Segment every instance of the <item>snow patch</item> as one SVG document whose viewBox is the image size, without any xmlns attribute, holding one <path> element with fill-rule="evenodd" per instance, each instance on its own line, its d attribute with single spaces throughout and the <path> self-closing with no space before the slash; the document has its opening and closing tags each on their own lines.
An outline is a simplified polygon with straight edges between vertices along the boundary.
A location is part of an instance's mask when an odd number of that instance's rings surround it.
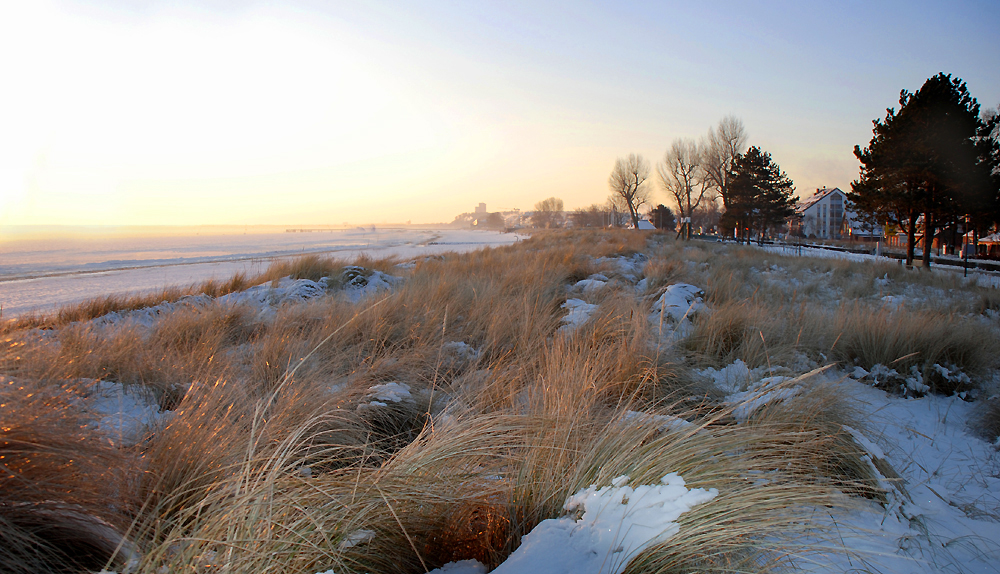
<svg viewBox="0 0 1000 574">
<path fill-rule="evenodd" d="M 268 282 L 215 298 L 202 294 L 183 297 L 172 303 L 165 301 L 157 305 L 132 311 L 112 312 L 92 320 L 95 326 L 113 325 L 126 321 L 145 327 L 151 327 L 161 318 L 179 310 L 206 307 L 214 302 L 225 305 L 246 305 L 257 310 L 257 320 L 273 320 L 276 308 L 289 303 L 295 303 L 324 296 L 329 292 L 333 280 L 329 277 L 324 277 L 317 281 L 284 277 L 275 282 Z M 355 303 L 366 297 L 395 287 L 404 278 L 388 275 L 376 270 L 370 271 L 358 266 L 346 266 L 340 275 L 341 283 L 348 298 Z"/>
<path fill-rule="evenodd" d="M 599 267 L 608 271 L 616 274 L 630 283 L 636 283 L 643 274 L 643 270 L 648 260 L 647 255 L 640 253 L 636 253 L 627 257 L 620 256 L 612 257 L 602 257 L 594 259 L 594 264 Z"/>
<path fill-rule="evenodd" d="M 476 560 L 470 559 L 456 562 L 450 562 L 437 569 L 432 570 L 427 574 L 487 574 L 488 568 Z"/>
<path fill-rule="evenodd" d="M 466 361 L 471 361 L 477 359 L 481 353 L 469 344 L 462 341 L 451 341 L 443 344 L 442 350 L 455 358 Z"/>
<path fill-rule="evenodd" d="M 763 378 L 757 383 L 752 385 L 750 390 L 731 394 L 726 397 L 726 403 L 735 405 L 733 412 L 734 417 L 740 422 L 745 422 L 752 416 L 755 411 L 764 406 L 791 398 L 800 394 L 803 389 L 799 386 L 780 386 L 789 381 L 795 380 L 790 377 L 778 376 Z"/>
<path fill-rule="evenodd" d="M 635 422 L 642 424 L 656 424 L 659 431 L 670 432 L 678 432 L 698 429 L 697 425 L 682 418 L 671 415 L 657 414 L 635 411 L 628 411 L 623 418 L 624 421 Z"/>
<path fill-rule="evenodd" d="M 342 540 L 338 543 L 337 548 L 340 550 L 351 548 L 355 546 L 368 543 L 375 538 L 375 530 L 360 529 L 350 533 Z"/>
<path fill-rule="evenodd" d="M 699 374 L 711 380 L 717 388 L 727 393 L 735 393 L 747 389 L 750 385 L 763 371 L 761 368 L 751 369 L 741 360 L 737 360 L 721 369 L 707 368 L 695 371 Z"/>
<path fill-rule="evenodd" d="M 651 317 L 658 321 L 660 316 L 668 317 L 674 322 L 679 322 L 693 316 L 705 307 L 702 299 L 704 292 L 699 288 L 693 285 L 682 283 L 669 285 L 654 305 Z"/>
<path fill-rule="evenodd" d="M 502 564 L 494 570 L 494 574 L 516 574 L 532 572 L 544 572 L 548 574 L 620 574 L 634 557 L 649 546 L 667 541 L 679 531 L 678 518 L 693 507 L 710 501 L 718 495 L 717 489 L 687 489 L 683 478 L 674 472 L 662 477 L 660 484 L 631 487 L 627 485 L 629 476 L 620 476 L 612 481 L 612 485 L 599 488 L 595 485 L 577 492 L 566 501 L 563 508 L 571 515 L 561 518 L 544 520 L 522 539 L 521 546 Z"/>
<path fill-rule="evenodd" d="M 391 382 L 373 386 L 369 388 L 369 396 L 380 401 L 395 402 L 413 401 L 410 391 L 410 386 L 402 383 Z"/>
<path fill-rule="evenodd" d="M 902 476 L 881 481 L 887 500 L 885 505 L 870 500 L 861 508 L 830 518 L 828 509 L 818 509 L 816 518 L 834 528 L 854 557 L 844 551 L 827 554 L 824 562 L 806 566 L 805 572 L 849 571 L 856 568 L 859 556 L 881 572 L 996 572 L 1000 559 L 1000 481 L 996 474 L 998 453 L 991 445 L 967 432 L 966 424 L 976 406 L 957 397 L 928 396 L 905 399 L 851 380 L 845 380 L 843 392 L 856 400 L 865 413 L 866 433 L 845 426 L 857 444 L 868 452 L 867 459 L 880 458 Z"/>
<path fill-rule="evenodd" d="M 591 304 L 587 303 L 581 299 L 570 298 L 560 307 L 568 310 L 568 314 L 562 318 L 563 325 L 558 330 L 562 332 L 573 332 L 586 323 L 590 316 L 599 306 L 595 304 Z"/>
<path fill-rule="evenodd" d="M 900 308 L 904 302 L 904 298 L 899 296 L 885 295 L 880 300 L 884 307 L 895 310 Z"/>
<path fill-rule="evenodd" d="M 141 387 L 128 388 L 117 382 L 96 381 L 84 401 L 84 409 L 102 416 L 95 425 L 98 430 L 106 435 L 114 446 L 127 448 L 136 445 L 165 424 L 172 411 L 161 411 L 151 393 L 143 391 Z"/>
<path fill-rule="evenodd" d="M 594 274 L 585 279 L 581 280 L 574 284 L 573 290 L 581 292 L 586 295 L 591 295 L 600 291 L 607 286 L 608 278 L 602 274 Z"/>
<path fill-rule="evenodd" d="M 357 303 L 362 299 L 382 291 L 390 290 L 404 279 L 400 277 L 389 275 L 377 270 L 369 270 L 363 267 L 350 265 L 343 268 L 339 276 L 340 280 L 344 287 L 344 292 L 353 303 Z"/>
</svg>

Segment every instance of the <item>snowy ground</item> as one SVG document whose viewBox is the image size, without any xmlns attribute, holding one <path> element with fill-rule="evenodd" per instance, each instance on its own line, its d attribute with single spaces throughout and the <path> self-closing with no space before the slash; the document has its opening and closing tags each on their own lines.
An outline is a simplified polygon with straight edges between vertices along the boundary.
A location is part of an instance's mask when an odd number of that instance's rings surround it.
<svg viewBox="0 0 1000 574">
<path fill-rule="evenodd" d="M 830 526 L 840 542 L 816 541 L 815 546 L 829 549 L 821 555 L 813 553 L 796 563 L 806 572 L 959 573 L 1000 573 L 1000 444 L 988 444 L 967 427 L 976 404 L 958 396 L 909 398 L 890 395 L 871 386 L 876 373 L 831 368 L 808 380 L 839 386 L 839 394 L 852 399 L 865 425 L 846 429 L 867 453 L 865 458 L 883 479 L 888 502 L 861 500 L 854 511 L 833 515 L 825 508 L 815 509 L 817 522 Z M 640 550 L 674 536 L 683 536 L 683 514 L 697 505 L 710 505 L 718 493 L 715 489 L 687 489 L 683 477 L 671 472 L 655 484 L 633 484 L 627 475 L 582 489 L 565 501 L 565 515 L 542 522 L 522 540 L 521 547 L 494 571 L 499 573 L 618 574 Z M 149 398 L 129 395 L 119 384 L 94 381 L 92 392 L 83 398 L 100 417 L 99 429 L 115 443 L 128 444 L 164 423 L 170 412 L 161 412 Z M 722 369 L 705 369 L 699 373 L 725 393 L 738 421 L 744 421 L 763 404 L 786 400 L 809 390 L 804 382 L 769 375 L 766 368 L 750 369 L 738 361 Z M 572 332 L 587 321 L 597 305 L 588 301 L 611 283 L 630 284 L 642 296 L 646 285 L 639 279 L 646 259 L 641 255 L 597 261 L 600 271 L 568 288 L 563 330 Z M 373 255 L 413 255 L 444 250 L 460 250 L 515 241 L 514 236 L 467 232 L 411 232 L 367 247 Z M 664 327 L 660 336 L 668 345 L 687 332 L 692 317 L 706 309 L 699 286 L 680 283 L 667 287 L 653 305 L 649 321 Z M 287 278 L 275 285 L 264 285 L 225 297 L 256 306 L 264 316 L 283 302 L 327 295 L 325 283 Z M 373 386 L 366 408 L 377 408 L 409 398 L 409 386 L 392 383 Z M 203 296 L 151 309 L 100 318 L 96 322 L 128 320 L 146 323 L 180 305 L 206 304 Z M 348 289 L 353 300 L 394 286 L 399 278 L 379 273 Z M 462 561 L 432 571 L 441 574 L 483 574 L 487 568 L 475 561 Z M 121 272 L 104 272 L 104 289 L 123 286 Z M 316 248 L 331 251 L 341 249 L 345 258 L 363 250 L 356 243 L 338 248 L 329 244 Z M 0 298 L 10 297 L 10 284 L 44 285 L 34 280 L 0 283 Z M 87 277 L 80 269 L 65 276 L 47 278 L 73 284 Z M 765 270 L 772 281 L 783 281 L 780 267 L 772 266 Z M 172 266 L 189 269 L 210 263 L 200 262 Z M 154 274 L 159 267 L 146 267 L 132 272 Z M 900 476 L 885 476 L 886 465 Z"/>
<path fill-rule="evenodd" d="M 1000 572 L 1000 456 L 994 446 L 971 434 L 966 426 L 973 404 L 956 397 L 927 396 L 918 399 L 894 397 L 833 369 L 821 374 L 827 383 L 841 386 L 845 396 L 851 396 L 867 421 L 865 429 L 849 429 L 872 460 L 884 460 L 899 473 L 900 479 L 886 480 L 884 487 L 889 493 L 887 505 L 867 500 L 852 513 L 830 515 L 827 509 L 816 509 L 817 521 L 831 527 L 844 544 L 841 548 L 816 539 L 816 546 L 830 549 L 824 554 L 811 553 L 798 564 L 805 572 L 960 573 Z M 566 516 L 544 521 L 523 539 L 520 548 L 493 572 L 505 574 L 619 574 L 630 559 L 646 547 L 682 533 L 676 520 L 697 504 L 710 504 L 718 493 L 715 489 L 687 489 L 682 476 L 672 473 L 663 477 L 659 484 L 631 484 L 627 476 L 618 477 L 607 485 L 592 485 L 565 500 Z M 143 424 L 154 427 L 171 413 L 161 413 L 150 403 L 128 395 L 117 384 L 95 384 L 92 408 L 104 415 L 100 426 L 113 440 L 130 442 Z M 763 377 L 765 369 L 749 369 L 739 361 L 722 370 L 707 369 L 702 373 L 727 392 L 731 401 L 750 410 L 768 401 L 785 400 L 796 393 L 766 393 L 776 377 Z M 373 407 L 409 397 L 409 388 L 372 387 Z M 480 562 L 468 560 L 431 571 L 440 574 L 483 574 L 488 570 Z"/>
<path fill-rule="evenodd" d="M 900 264 L 899 260 L 879 255 L 854 253 L 811 247 L 800 247 L 793 245 L 778 244 L 764 245 L 750 244 L 753 246 L 765 251 L 788 256 L 802 256 L 832 259 L 842 259 L 859 262 L 870 261 L 876 261 L 896 264 Z M 981 286 L 1000 287 L 1000 273 L 981 270 L 968 270 L 969 281 Z M 961 267 L 950 265 L 943 265 L 939 264 L 932 268 L 953 273 L 963 273 L 966 271 Z"/>
<path fill-rule="evenodd" d="M 24 240 L 5 238 L 0 244 L 0 302 L 3 317 L 12 317 L 32 311 L 46 311 L 107 294 L 149 292 L 176 285 L 185 286 L 215 278 L 226 279 L 241 271 L 250 275 L 264 270 L 274 259 L 320 252 L 350 260 L 363 253 L 376 258 L 391 256 L 406 258 L 451 251 L 462 252 L 484 247 L 511 244 L 519 239 L 518 235 L 483 231 L 457 230 L 385 230 L 369 227 L 331 232 L 228 234 L 147 237 L 136 236 L 86 237 Z"/>
<path fill-rule="evenodd" d="M 836 385 L 841 395 L 850 398 L 865 422 L 865 429 L 847 429 L 868 453 L 866 457 L 883 481 L 883 489 L 889 493 L 886 505 L 869 500 L 850 514 L 830 515 L 827 509 L 816 509 L 818 521 L 832 527 L 843 544 L 841 549 L 831 548 L 822 556 L 812 556 L 798 565 L 808 572 L 878 572 L 888 573 L 935 572 L 1000 573 L 1000 444 L 988 444 L 967 427 L 976 405 L 957 396 L 947 397 L 929 395 L 919 398 L 902 398 L 871 387 L 871 375 L 857 368 L 849 374 L 832 368 L 811 381 Z M 766 377 L 766 369 L 749 369 L 739 361 L 723 369 L 706 369 L 703 373 L 725 392 L 738 411 L 748 411 L 767 402 L 784 400 L 804 390 L 786 386 L 777 391 L 768 391 L 780 377 Z M 874 463 L 885 461 L 900 477 L 884 477 Z"/>
<path fill-rule="evenodd" d="M 822 383 L 840 386 L 842 396 L 851 397 L 866 425 L 847 429 L 867 452 L 866 459 L 883 479 L 888 502 L 862 500 L 854 511 L 833 515 L 825 508 L 815 509 L 817 522 L 833 529 L 840 543 L 816 539 L 810 546 L 828 549 L 819 555 L 813 551 L 796 563 L 806 572 L 959 573 L 1000 572 L 1000 445 L 986 443 L 967 427 L 975 404 L 957 396 L 910 398 L 890 395 L 871 386 L 875 374 L 856 368 L 846 372 L 832 367 L 809 379 L 810 384 Z M 494 571 L 503 574 L 551 573 L 558 574 L 618 574 L 640 550 L 674 536 L 683 536 L 683 514 L 695 506 L 711 503 L 718 493 L 715 489 L 687 489 L 683 477 L 671 472 L 655 484 L 632 484 L 628 476 L 580 490 L 565 501 L 563 517 L 546 520 L 525 536 L 519 549 Z M 809 390 L 803 382 L 769 375 L 766 368 L 750 369 L 739 361 L 721 369 L 705 369 L 699 373 L 725 393 L 737 420 L 744 421 L 761 405 L 786 400 Z M 92 407 L 103 415 L 101 427 L 119 442 L 133 440 L 137 425 L 154 426 L 168 415 L 104 382 L 94 388 Z M 601 261 L 602 271 L 570 287 L 563 330 L 572 331 L 586 322 L 596 305 L 584 301 L 614 281 L 631 282 L 641 294 L 644 284 L 636 280 L 644 262 L 642 255 Z M 685 331 L 691 317 L 705 309 L 698 286 L 677 283 L 667 288 L 654 304 L 649 321 L 668 325 L 672 332 L 661 334 L 668 343 Z M 276 286 L 264 286 L 230 296 L 260 307 L 262 313 L 283 301 L 324 295 L 324 287 L 309 281 L 287 279 Z M 371 388 L 372 401 L 363 406 L 374 409 L 409 397 L 409 387 L 381 385 Z M 468 560 L 433 571 L 438 574 L 484 574 L 486 566 Z M 357 298 L 393 286 L 395 279 L 387 275 L 357 291 Z M 134 312 L 128 315 L 136 321 L 171 309 L 152 310 L 148 313 Z M 900 476 L 896 478 L 881 474 L 885 462 Z"/>
<path fill-rule="evenodd" d="M 817 539 L 797 565 L 805 572 L 958 573 L 1000 573 L 1000 457 L 996 447 L 971 434 L 965 425 L 973 405 L 957 397 L 928 396 L 917 399 L 898 398 L 832 370 L 823 374 L 829 383 L 841 385 L 845 395 L 853 397 L 869 423 L 864 431 L 851 429 L 857 440 L 873 458 L 885 460 L 900 474 L 901 480 L 886 481 L 888 504 L 866 501 L 853 512 L 833 515 L 825 508 L 815 510 L 817 522 L 830 527 L 843 544 Z M 674 521 L 696 504 L 710 504 L 715 490 L 686 490 L 682 477 L 668 474 L 659 485 L 628 485 L 628 476 L 617 479 L 610 485 L 594 485 L 577 493 L 565 502 L 566 517 L 544 521 L 523 539 L 522 546 L 494 571 L 506 574 L 554 573 L 559 574 L 616 574 L 622 572 L 628 560 L 642 549 L 675 535 L 684 536 Z M 769 384 L 768 378 L 737 364 L 710 374 L 724 390 L 732 388 L 734 373 L 744 391 L 731 394 L 732 401 L 746 405 L 760 399 L 759 386 Z M 484 574 L 488 569 L 474 560 L 446 565 L 431 574 Z M 782 400 L 787 394 L 770 396 L 768 400 Z M 828 549 L 817 555 L 812 548 Z"/>
</svg>

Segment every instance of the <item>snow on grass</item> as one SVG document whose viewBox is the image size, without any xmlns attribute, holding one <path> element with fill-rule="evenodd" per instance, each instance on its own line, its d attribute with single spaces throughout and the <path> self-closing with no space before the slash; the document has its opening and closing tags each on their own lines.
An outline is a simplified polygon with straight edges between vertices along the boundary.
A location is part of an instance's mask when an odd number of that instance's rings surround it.
<svg viewBox="0 0 1000 574">
<path fill-rule="evenodd" d="M 710 367 L 695 371 L 699 374 L 707 378 L 714 383 L 717 388 L 729 394 L 746 390 L 752 382 L 759 379 L 761 373 L 766 370 L 762 368 L 750 369 L 744 361 L 738 359 L 720 370 Z"/>
<path fill-rule="evenodd" d="M 629 477 L 624 475 L 614 479 L 611 485 L 600 487 L 593 485 L 569 497 L 562 508 L 569 514 L 560 518 L 544 520 L 522 539 L 520 547 L 492 572 L 496 574 L 620 574 L 631 560 L 646 548 L 665 541 L 677 534 L 680 527 L 677 521 L 681 515 L 695 506 L 709 502 L 719 494 L 716 489 L 687 489 L 683 477 L 671 472 L 661 479 L 660 484 L 628 486 Z M 464 565 L 449 565 L 431 572 L 437 574 L 462 574 L 486 571 L 467 560 Z"/>
<path fill-rule="evenodd" d="M 573 332 L 589 320 L 590 315 L 598 308 L 598 305 L 587 303 L 581 299 L 574 298 L 570 298 L 560 307 L 568 310 L 568 314 L 562 318 L 563 325 L 558 330 L 564 332 Z"/>
<path fill-rule="evenodd" d="M 761 367 L 751 369 L 740 359 L 721 369 L 707 368 L 695 372 L 715 383 L 717 388 L 726 393 L 724 402 L 733 406 L 733 416 L 740 422 L 746 422 L 756 410 L 766 405 L 790 399 L 804 392 L 803 388 L 795 378 L 786 376 L 761 376 L 769 371 L 787 371 L 783 366 L 772 369 Z M 815 370 L 800 378 L 800 380 L 819 374 L 820 370 Z"/>
<path fill-rule="evenodd" d="M 415 402 L 411 393 L 411 387 L 407 384 L 395 382 L 389 382 L 375 385 L 369 388 L 367 395 L 369 402 L 360 404 L 357 408 L 359 412 L 375 407 L 385 407 L 392 403 L 410 403 Z"/>
<path fill-rule="evenodd" d="M 785 382 L 795 380 L 791 377 L 776 376 L 765 378 L 753 385 L 750 390 L 731 394 L 726 397 L 726 403 L 734 405 L 733 416 L 740 422 L 746 422 L 755 411 L 766 405 L 782 401 L 799 395 L 803 390 L 801 386 L 780 386 Z"/>
<path fill-rule="evenodd" d="M 344 291 L 352 302 L 356 303 L 366 297 L 381 291 L 389 290 L 401 282 L 402 278 L 389 275 L 377 270 L 370 271 L 362 267 L 353 265 L 344 267 L 340 274 L 341 280 L 344 285 Z"/>
<path fill-rule="evenodd" d="M 412 396 L 410 392 L 410 386 L 406 384 L 395 382 L 388 382 L 390 383 L 379 384 L 369 388 L 369 396 L 376 400 L 391 402 L 400 402 L 412 400 Z"/>
<path fill-rule="evenodd" d="M 608 272 L 619 276 L 630 283 L 637 283 L 642 274 L 648 258 L 644 253 L 636 253 L 630 256 L 626 256 L 600 257 L 593 260 L 594 264 L 599 268 Z"/>
<path fill-rule="evenodd" d="M 699 288 L 693 285 L 682 283 L 677 283 L 667 287 L 663 293 L 653 306 L 653 310 L 656 320 L 662 315 L 677 323 L 690 318 L 705 307 L 702 299 L 704 292 Z"/>
<path fill-rule="evenodd" d="M 677 416 L 661 414 L 656 414 L 637 411 L 627 411 L 624 417 L 624 421 L 635 421 L 641 424 L 655 423 L 660 431 L 674 432 L 691 431 L 698 428 L 697 425 Z"/>
<path fill-rule="evenodd" d="M 151 327 L 160 319 L 175 311 L 187 308 L 202 308 L 214 303 L 229 305 L 245 304 L 258 309 L 258 319 L 273 318 L 274 307 L 289 302 L 299 302 L 326 294 L 327 282 L 322 279 L 318 282 L 305 279 L 294 280 L 289 277 L 281 278 L 275 286 L 270 282 L 251 287 L 243 291 L 235 292 L 216 298 L 203 294 L 187 296 L 173 302 L 165 301 L 157 305 L 131 311 L 112 312 L 97 318 L 92 321 L 95 326 L 112 325 L 127 321 L 143 327 Z"/>
<path fill-rule="evenodd" d="M 282 305 L 296 303 L 330 294 L 331 285 L 337 284 L 329 277 L 324 277 L 317 281 L 284 277 L 275 282 L 268 282 L 215 298 L 202 294 L 183 297 L 174 302 L 165 301 L 157 305 L 131 311 L 112 312 L 92 320 L 95 326 L 113 325 L 128 321 L 144 327 L 151 327 L 160 319 L 173 312 L 187 308 L 202 308 L 214 303 L 225 305 L 247 305 L 257 310 L 257 320 L 270 320 L 274 318 L 276 309 Z M 343 284 L 343 293 L 355 304 L 367 297 L 393 288 L 401 282 L 403 278 L 389 275 L 377 270 L 370 271 L 349 265 L 342 274 L 347 276 Z"/>
<path fill-rule="evenodd" d="M 887 295 L 880 298 L 880 300 L 885 307 L 892 310 L 896 310 L 900 308 L 904 303 L 905 299 L 900 296 Z"/>
<path fill-rule="evenodd" d="M 450 341 L 443 344 L 442 347 L 443 352 L 447 352 L 455 358 L 460 360 L 471 361 L 476 359 L 480 356 L 480 352 L 469 344 L 462 341 Z"/>
<path fill-rule="evenodd" d="M 861 413 L 866 428 L 843 427 L 866 453 L 864 457 L 876 473 L 888 498 L 886 505 L 867 499 L 851 511 L 832 514 L 829 508 L 816 509 L 815 520 L 832 528 L 839 539 L 832 541 L 813 540 L 811 545 L 828 549 L 820 556 L 797 564 L 806 572 L 866 571 L 890 573 L 931 572 L 1000 573 L 1000 455 L 994 446 L 981 439 L 967 425 L 975 405 L 957 396 L 928 395 L 917 399 L 893 395 L 872 386 L 876 376 L 886 376 L 888 368 L 878 365 L 870 372 L 858 367 L 849 372 L 854 379 L 829 371 L 826 382 L 840 380 L 841 391 Z M 787 398 L 781 391 L 805 392 L 805 382 L 796 387 L 775 387 L 787 382 L 784 377 L 760 377 L 763 369 L 750 369 L 740 360 L 722 369 L 704 369 L 699 373 L 714 381 L 745 416 L 765 402 Z"/>
<path fill-rule="evenodd" d="M 602 290 L 607 286 L 608 278 L 602 274 L 593 274 L 586 279 L 578 281 L 573 287 L 573 290 L 581 292 L 585 295 L 592 295 Z"/>
<path fill-rule="evenodd" d="M 365 544 L 373 540 L 376 534 L 374 530 L 360 529 L 347 535 L 343 540 L 338 543 L 337 548 L 340 549 L 346 549 L 354 547 L 358 545 Z"/>
<path fill-rule="evenodd" d="M 692 333 L 694 329 L 692 319 L 698 312 L 706 308 L 703 302 L 704 292 L 696 286 L 684 283 L 669 285 L 654 304 L 648 319 L 651 323 L 658 326 L 662 338 L 667 342 L 686 337 Z"/>
<path fill-rule="evenodd" d="M 104 381 L 95 381 L 83 401 L 83 408 L 101 417 L 95 427 L 106 436 L 117 447 L 131 447 L 141 442 L 144 438 L 164 424 L 171 411 L 161 411 L 153 396 L 139 387 L 128 388 L 119 383 Z"/>
<path fill-rule="evenodd" d="M 860 367 L 855 367 L 852 372 L 852 376 L 856 379 L 869 381 L 875 386 L 885 389 L 897 389 L 905 395 L 923 395 L 931 390 L 930 385 L 926 384 L 924 374 L 916 365 L 912 365 L 908 375 L 881 364 L 875 364 L 869 372 Z M 936 374 L 939 379 L 952 384 L 957 388 L 969 388 L 972 383 L 971 378 L 955 365 L 948 364 L 944 366 L 936 363 L 929 367 L 928 371 Z M 966 391 L 959 394 L 965 399 Z"/>
<path fill-rule="evenodd" d="M 489 571 L 486 566 L 476 560 L 469 559 L 456 562 L 448 563 L 437 569 L 432 570 L 427 574 L 485 574 Z M 332 571 L 326 574 L 334 574 Z"/>
</svg>

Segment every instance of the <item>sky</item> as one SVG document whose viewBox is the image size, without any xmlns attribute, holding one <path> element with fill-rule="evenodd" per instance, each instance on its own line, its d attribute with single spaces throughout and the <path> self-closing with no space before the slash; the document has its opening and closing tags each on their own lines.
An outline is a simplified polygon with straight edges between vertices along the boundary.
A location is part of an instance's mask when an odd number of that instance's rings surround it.
<svg viewBox="0 0 1000 574">
<path fill-rule="evenodd" d="M 751 144 L 768 151 L 804 196 L 822 186 L 847 188 L 859 172 L 852 148 L 871 140 L 871 121 L 897 105 L 900 89 L 915 90 L 940 71 L 962 78 L 984 108 L 1000 105 L 1000 2 L 645 2 L 309 1 L 0 0 L 0 225 L 339 225 L 343 223 L 445 222 L 485 201 L 489 210 L 529 209 L 548 196 L 563 198 L 567 210 L 603 202 L 608 195 L 607 179 L 617 157 L 639 152 L 655 166 L 675 138 L 699 138 L 730 113 L 743 121 Z M 655 203 L 670 203 L 653 178 Z"/>
</svg>

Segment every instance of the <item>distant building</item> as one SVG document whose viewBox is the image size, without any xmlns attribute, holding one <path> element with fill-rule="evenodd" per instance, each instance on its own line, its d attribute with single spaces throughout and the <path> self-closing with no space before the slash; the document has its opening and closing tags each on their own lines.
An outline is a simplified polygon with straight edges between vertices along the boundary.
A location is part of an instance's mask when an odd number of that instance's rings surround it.
<svg viewBox="0 0 1000 574">
<path fill-rule="evenodd" d="M 811 197 L 802 200 L 796 205 L 795 214 L 789 224 L 789 230 L 792 235 L 818 239 L 869 239 L 881 236 L 882 230 L 880 226 L 868 224 L 859 220 L 856 215 L 849 207 L 846 194 L 838 188 L 823 188 L 818 189 Z"/>
<path fill-rule="evenodd" d="M 487 213 L 487 208 L 485 203 L 479 203 L 477 207 L 475 209 L 475 214 L 478 216 L 485 216 L 488 212 Z"/>
<path fill-rule="evenodd" d="M 992 257 L 1000 257 L 1000 233 L 993 233 L 993 234 L 980 238 L 978 244 L 979 255 L 984 255 Z"/>
<path fill-rule="evenodd" d="M 638 223 L 638 230 L 655 230 L 656 228 L 651 222 L 645 219 L 640 219 Z"/>
</svg>

